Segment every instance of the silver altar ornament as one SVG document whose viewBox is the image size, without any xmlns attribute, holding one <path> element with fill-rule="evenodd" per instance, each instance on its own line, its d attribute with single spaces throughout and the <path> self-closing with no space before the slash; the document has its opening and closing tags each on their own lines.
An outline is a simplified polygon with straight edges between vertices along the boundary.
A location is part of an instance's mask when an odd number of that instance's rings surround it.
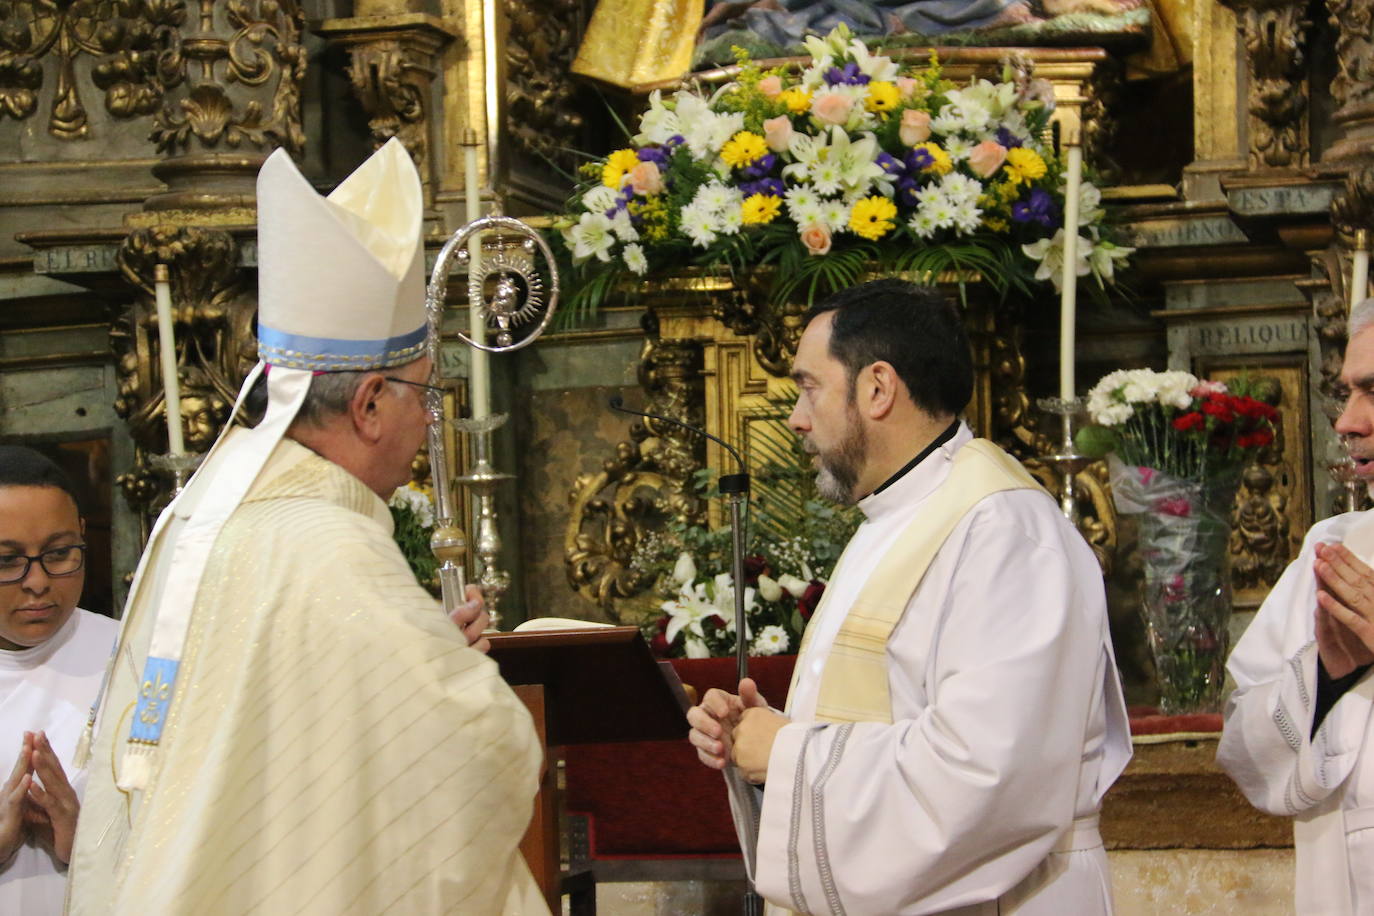
<svg viewBox="0 0 1374 916">
<path fill-rule="evenodd" d="M 429 356 L 432 362 L 431 385 L 442 390 L 440 342 L 450 263 L 469 265 L 468 308 L 475 311 L 482 327 L 491 332 L 491 343 L 459 330 L 458 335 L 472 349 L 501 354 L 528 346 L 544 332 L 556 311 L 559 285 L 557 266 L 552 251 L 539 233 L 522 222 L 496 213 L 464 224 L 447 240 L 436 258 L 426 296 Z M 494 626 L 500 621 L 496 605 L 509 586 L 510 574 L 498 567 L 501 544 L 495 506 L 495 488 L 514 476 L 496 471 L 490 460 L 492 432 L 505 422 L 505 415 L 489 415 L 466 419 L 445 419 L 443 393 L 432 389 L 427 396 L 432 417 L 428 436 L 437 520 L 430 547 L 439 563 L 439 577 L 444 608 L 450 615 L 464 599 L 465 583 L 463 561 L 469 545 L 456 516 L 452 490 L 454 480 L 469 488 L 476 502 L 476 557 L 480 565 L 478 583 Z M 446 423 L 472 438 L 474 460 L 472 469 L 451 480 L 444 434 Z M 468 244 L 473 238 L 493 239 L 473 266 Z M 547 291 L 536 258 L 542 255 L 548 278 Z"/>
</svg>

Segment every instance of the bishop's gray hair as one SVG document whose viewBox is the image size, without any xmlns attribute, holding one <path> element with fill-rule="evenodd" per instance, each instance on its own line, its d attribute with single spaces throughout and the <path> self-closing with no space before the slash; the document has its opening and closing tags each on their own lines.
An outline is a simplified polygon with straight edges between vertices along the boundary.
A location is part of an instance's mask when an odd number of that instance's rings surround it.
<svg viewBox="0 0 1374 916">
<path fill-rule="evenodd" d="M 364 377 L 379 370 L 333 371 L 314 376 L 310 381 L 309 389 L 293 421 L 306 425 L 318 427 L 334 417 L 347 411 L 350 403 Z"/>
<path fill-rule="evenodd" d="M 370 374 L 384 374 L 405 367 L 398 366 L 381 369 L 331 371 L 316 375 L 311 379 L 308 391 L 295 417 L 293 422 L 316 427 L 322 426 L 333 418 L 346 412 L 363 379 Z M 245 403 L 243 415 L 247 417 L 250 425 L 256 425 L 265 414 L 267 403 L 267 374 L 263 374 L 256 382 Z"/>
<path fill-rule="evenodd" d="M 1353 307 L 1347 321 L 1347 339 L 1352 339 L 1361 332 L 1374 325 L 1374 297 L 1363 299 Z"/>
</svg>

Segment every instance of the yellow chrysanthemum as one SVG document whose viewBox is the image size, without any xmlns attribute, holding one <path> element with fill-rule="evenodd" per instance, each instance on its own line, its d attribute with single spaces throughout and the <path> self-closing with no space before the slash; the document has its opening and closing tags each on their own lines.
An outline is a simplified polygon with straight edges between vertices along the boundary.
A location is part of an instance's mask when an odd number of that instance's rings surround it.
<svg viewBox="0 0 1374 916">
<path fill-rule="evenodd" d="M 1047 170 L 1046 164 L 1039 154 L 1033 150 L 1023 147 L 1018 147 L 1008 150 L 1005 168 L 1013 182 L 1029 181 L 1038 179 L 1044 176 Z"/>
<path fill-rule="evenodd" d="M 913 150 L 925 151 L 931 158 L 931 162 L 923 167 L 922 171 L 939 175 L 948 174 L 952 169 L 952 162 L 948 154 L 936 142 L 928 141 L 916 145 Z"/>
<path fill-rule="evenodd" d="M 792 114 L 802 114 L 809 111 L 811 103 L 811 93 L 798 87 L 794 87 L 783 91 L 777 96 L 778 100 L 785 104 Z"/>
<path fill-rule="evenodd" d="M 637 154 L 633 149 L 626 148 L 614 152 L 609 155 L 602 169 L 602 179 L 604 186 L 619 189 L 625 175 L 637 165 L 639 161 Z"/>
<path fill-rule="evenodd" d="M 893 220 L 897 212 L 896 206 L 887 198 L 875 195 L 859 200 L 853 205 L 849 221 L 849 228 L 861 237 L 876 241 L 895 227 Z"/>
<path fill-rule="evenodd" d="M 868 84 L 868 92 L 865 102 L 866 109 L 871 112 L 887 112 L 893 110 L 901 101 L 900 92 L 895 84 L 885 81 L 875 81 Z"/>
<path fill-rule="evenodd" d="M 781 199 L 775 196 L 755 193 L 743 200 L 741 214 L 743 224 L 748 225 L 769 223 L 779 215 L 781 204 Z"/>
<path fill-rule="evenodd" d="M 744 168 L 768 153 L 768 147 L 763 137 L 748 131 L 740 131 L 724 144 L 721 151 L 721 158 L 725 163 L 733 168 Z"/>
<path fill-rule="evenodd" d="M 1008 222 L 999 218 L 985 218 L 983 221 L 984 225 L 991 231 L 1000 233 L 1007 232 L 1009 228 Z"/>
</svg>

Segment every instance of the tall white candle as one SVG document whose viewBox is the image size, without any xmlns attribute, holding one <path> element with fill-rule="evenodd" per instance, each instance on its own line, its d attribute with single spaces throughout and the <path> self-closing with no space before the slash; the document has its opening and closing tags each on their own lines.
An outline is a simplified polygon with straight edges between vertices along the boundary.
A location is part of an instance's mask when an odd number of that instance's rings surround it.
<svg viewBox="0 0 1374 916">
<path fill-rule="evenodd" d="M 1066 141 L 1067 156 L 1064 216 L 1064 245 L 1061 284 L 1060 387 L 1060 397 L 1068 401 L 1075 397 L 1075 340 L 1079 198 L 1082 164 L 1082 151 L 1076 136 Z"/>
<path fill-rule="evenodd" d="M 175 457 L 186 453 L 183 437 L 176 349 L 174 334 L 168 267 L 164 264 L 156 264 L 155 269 L 155 301 L 158 327 L 160 356 L 168 433 L 169 453 Z"/>
<path fill-rule="evenodd" d="M 477 348 L 469 348 L 469 388 L 472 418 L 482 418 L 491 413 L 489 353 Z M 479 139 L 476 131 L 468 128 L 464 137 L 466 220 L 471 223 L 481 217 L 481 194 L 478 166 Z M 469 338 L 480 343 L 486 343 L 486 327 L 477 302 L 469 302 Z M 476 233 L 469 240 L 469 270 L 475 276 L 480 268 L 482 253 L 481 233 Z"/>
<path fill-rule="evenodd" d="M 1368 296 L 1369 269 L 1370 257 L 1368 235 L 1368 229 L 1358 229 L 1356 235 L 1356 246 L 1353 256 L 1349 306 L 1351 310 Z"/>
</svg>

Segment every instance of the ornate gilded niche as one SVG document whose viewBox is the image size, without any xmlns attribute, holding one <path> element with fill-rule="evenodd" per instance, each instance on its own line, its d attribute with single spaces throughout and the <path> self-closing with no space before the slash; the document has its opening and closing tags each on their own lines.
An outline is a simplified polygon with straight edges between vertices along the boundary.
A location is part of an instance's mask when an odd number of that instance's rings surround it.
<svg viewBox="0 0 1374 916">
<path fill-rule="evenodd" d="M 756 437 L 783 422 L 797 390 L 788 377 L 806 309 L 799 303 L 769 306 L 766 288 L 759 282 L 734 282 L 726 276 L 678 276 L 646 285 L 641 295 L 646 308 L 640 382 L 647 396 L 644 410 L 704 428 L 737 445 L 754 471 Z M 565 560 L 571 586 L 614 619 L 621 619 L 621 604 L 653 585 L 629 565 L 637 541 L 671 518 L 724 524 L 718 506 L 706 506 L 693 494 L 692 477 L 699 468 L 733 471 L 732 459 L 722 448 L 671 425 L 638 420 L 599 473 L 580 476 L 569 496 L 571 512 L 565 539 Z M 1037 458 L 1053 449 L 1026 392 L 1026 361 L 1021 347 L 1024 302 L 1000 302 L 977 283 L 969 285 L 966 314 L 975 367 L 975 392 L 964 417 L 978 435 L 992 438 L 1017 455 L 1047 487 L 1057 486 L 1052 470 Z M 1082 531 L 1105 567 L 1109 561 L 1116 533 L 1102 468 L 1094 466 L 1078 475 L 1075 487 L 1086 508 Z M 945 288 L 957 295 L 953 282 Z"/>
</svg>

